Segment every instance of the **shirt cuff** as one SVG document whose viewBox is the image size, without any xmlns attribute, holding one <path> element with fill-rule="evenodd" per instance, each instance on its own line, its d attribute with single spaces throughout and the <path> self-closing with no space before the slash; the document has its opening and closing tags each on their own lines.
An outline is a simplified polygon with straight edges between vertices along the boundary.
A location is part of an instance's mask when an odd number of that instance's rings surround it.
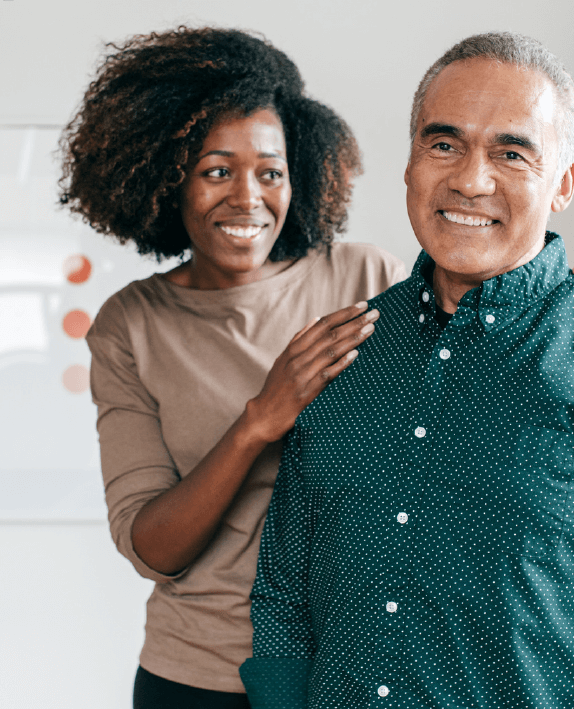
<svg viewBox="0 0 574 709">
<path fill-rule="evenodd" d="M 247 692 L 252 709 L 307 709 L 307 685 L 312 663 L 312 659 L 290 658 L 248 658 L 240 668 L 240 675 Z"/>
</svg>

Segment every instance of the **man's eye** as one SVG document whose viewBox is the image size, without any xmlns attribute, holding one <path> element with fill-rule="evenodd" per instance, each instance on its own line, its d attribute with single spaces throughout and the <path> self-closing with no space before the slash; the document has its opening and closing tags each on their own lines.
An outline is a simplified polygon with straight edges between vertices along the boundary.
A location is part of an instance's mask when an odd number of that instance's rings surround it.
<svg viewBox="0 0 574 709">
<path fill-rule="evenodd" d="M 434 145 L 433 148 L 435 148 L 443 152 L 447 152 L 452 150 L 452 146 L 449 144 L 445 142 L 441 142 Z"/>
<path fill-rule="evenodd" d="M 508 160 L 521 160 L 522 156 L 516 152 L 514 151 L 506 151 L 505 156 Z"/>
</svg>

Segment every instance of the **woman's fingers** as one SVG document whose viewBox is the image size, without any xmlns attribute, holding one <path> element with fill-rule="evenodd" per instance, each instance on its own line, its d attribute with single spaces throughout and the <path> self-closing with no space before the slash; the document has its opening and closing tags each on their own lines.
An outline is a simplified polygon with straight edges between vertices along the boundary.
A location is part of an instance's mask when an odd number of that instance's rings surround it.
<svg viewBox="0 0 574 709">
<path fill-rule="evenodd" d="M 310 343 L 306 348 L 298 353 L 293 352 L 292 364 L 298 368 L 308 370 L 309 379 L 313 378 L 322 368 L 328 367 L 360 344 L 374 332 L 374 322 L 378 319 L 379 313 L 376 309 L 330 330 L 325 330 Z"/>
<path fill-rule="evenodd" d="M 319 316 L 313 318 L 298 332 L 294 336 L 290 342 L 294 342 L 300 338 L 304 334 L 320 320 Z"/>
<path fill-rule="evenodd" d="M 342 356 L 329 366 L 325 366 L 319 369 L 313 377 L 307 381 L 307 385 L 302 393 L 301 399 L 304 408 L 312 402 L 327 386 L 331 382 L 355 360 L 359 354 L 358 349 L 352 349 Z"/>
<path fill-rule="evenodd" d="M 332 330 L 325 332 L 306 350 L 295 356 L 287 356 L 286 366 L 287 380 L 292 381 L 297 399 L 306 407 L 327 385 L 331 381 L 347 367 L 351 364 L 358 354 L 356 347 L 370 336 L 375 330 L 374 321 L 378 320 L 379 314 L 375 309 L 350 322 L 345 323 Z"/>
<path fill-rule="evenodd" d="M 334 379 L 356 359 L 359 354 L 358 350 L 354 349 L 348 352 L 337 360 L 334 364 L 321 370 L 315 378 L 318 390 L 317 394 L 321 391 Z"/>
<path fill-rule="evenodd" d="M 376 320 L 379 315 L 377 309 L 361 315 L 367 306 L 366 302 L 362 302 L 335 312 L 319 319 L 313 324 L 309 323 L 292 341 L 288 348 L 291 355 L 296 357 L 307 354 L 313 357 L 324 347 L 339 342 L 349 336 L 357 335 L 357 343 L 361 341 L 358 334 L 364 326 Z"/>
<path fill-rule="evenodd" d="M 310 322 L 295 336 L 291 342 L 298 341 L 296 350 L 301 351 L 308 348 L 312 344 L 319 338 L 344 323 L 357 318 L 366 309 L 367 304 L 364 300 L 354 305 L 339 310 Z"/>
</svg>

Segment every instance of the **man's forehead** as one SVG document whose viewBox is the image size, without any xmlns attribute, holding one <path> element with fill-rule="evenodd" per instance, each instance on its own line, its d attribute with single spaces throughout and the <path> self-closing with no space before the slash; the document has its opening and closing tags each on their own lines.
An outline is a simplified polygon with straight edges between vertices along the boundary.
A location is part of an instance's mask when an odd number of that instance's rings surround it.
<svg viewBox="0 0 574 709">
<path fill-rule="evenodd" d="M 430 85 L 422 107 L 420 118 L 423 125 L 429 122 L 459 123 L 463 129 L 466 123 L 473 124 L 476 118 L 481 118 L 483 130 L 491 120 L 494 132 L 516 124 L 526 127 L 529 123 L 532 130 L 554 122 L 556 111 L 556 98 L 553 85 L 544 74 L 536 70 L 481 58 L 454 62 L 443 69 Z"/>
</svg>

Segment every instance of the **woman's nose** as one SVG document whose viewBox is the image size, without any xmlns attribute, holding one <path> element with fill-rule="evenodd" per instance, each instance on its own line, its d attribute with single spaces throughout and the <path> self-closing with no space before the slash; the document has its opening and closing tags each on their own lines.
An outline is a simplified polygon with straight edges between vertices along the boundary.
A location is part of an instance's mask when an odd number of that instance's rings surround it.
<svg viewBox="0 0 574 709">
<path fill-rule="evenodd" d="M 255 175 L 249 174 L 243 175 L 237 175 L 231 184 L 227 199 L 229 205 L 242 211 L 249 212 L 256 208 L 262 201 L 261 186 Z"/>
</svg>

